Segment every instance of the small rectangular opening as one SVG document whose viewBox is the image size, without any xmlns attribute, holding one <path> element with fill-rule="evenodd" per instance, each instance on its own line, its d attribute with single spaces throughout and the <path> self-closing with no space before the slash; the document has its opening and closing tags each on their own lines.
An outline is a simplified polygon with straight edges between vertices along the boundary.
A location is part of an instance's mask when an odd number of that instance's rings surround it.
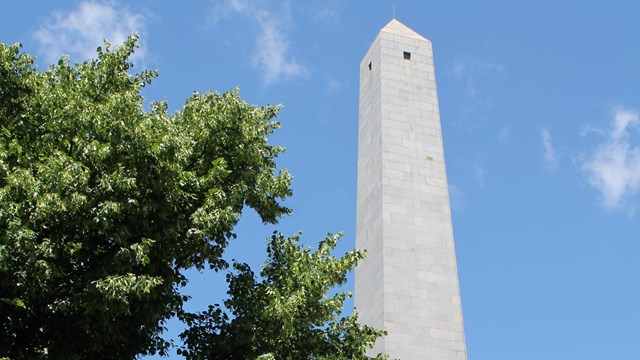
<svg viewBox="0 0 640 360">
<path fill-rule="evenodd" d="M 411 58 L 411 53 L 407 51 L 404 51 L 403 54 L 404 59 L 406 60 L 410 60 Z"/>
<path fill-rule="evenodd" d="M 371 70 L 372 69 L 372 65 L 371 61 L 368 65 L 369 70 Z"/>
</svg>

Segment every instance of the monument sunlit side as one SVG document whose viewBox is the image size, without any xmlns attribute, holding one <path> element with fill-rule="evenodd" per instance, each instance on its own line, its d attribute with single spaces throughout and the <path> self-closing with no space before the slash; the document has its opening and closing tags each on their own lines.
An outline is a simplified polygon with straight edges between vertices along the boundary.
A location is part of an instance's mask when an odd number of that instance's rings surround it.
<svg viewBox="0 0 640 360">
<path fill-rule="evenodd" d="M 356 248 L 368 250 L 366 259 L 356 268 L 355 305 L 362 322 L 388 332 L 388 336 L 378 340 L 372 353 L 385 352 L 392 358 L 409 359 L 466 360 L 466 350 L 448 189 L 431 42 L 393 18 L 379 33 L 360 64 L 359 126 Z"/>
</svg>

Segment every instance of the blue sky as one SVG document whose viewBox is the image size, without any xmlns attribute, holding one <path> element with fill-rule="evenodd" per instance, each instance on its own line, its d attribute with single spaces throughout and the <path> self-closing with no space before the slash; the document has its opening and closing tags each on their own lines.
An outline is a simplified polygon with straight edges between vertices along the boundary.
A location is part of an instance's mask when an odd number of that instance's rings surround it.
<svg viewBox="0 0 640 360">
<path fill-rule="evenodd" d="M 469 360 L 558 359 L 640 359 L 640 3 L 634 0 L 590 1 L 396 1 L 396 18 L 433 42 Z M 304 241 L 312 246 L 328 232 L 346 231 L 340 253 L 354 247 L 359 61 L 379 30 L 392 18 L 392 1 L 347 1 L 339 0 L 269 1 L 230 0 L 175 2 L 143 0 L 128 3 L 113 1 L 24 1 L 3 3 L 0 42 L 23 42 L 25 51 L 37 55 L 41 70 L 65 53 L 75 62 L 92 56 L 104 37 L 117 44 L 135 30 L 142 35 L 142 46 L 134 59 L 137 68 L 159 69 L 159 77 L 144 93 L 147 100 L 168 100 L 170 109 L 176 110 L 193 91 L 241 89 L 241 96 L 255 104 L 285 104 L 280 117 L 283 127 L 271 139 L 288 149 L 278 163 L 294 174 L 294 196 L 286 203 L 296 211 L 277 226 L 262 226 L 254 213 L 244 213 L 236 239 L 226 255 L 259 267 L 265 256 L 265 238 L 276 228 L 289 235 L 302 228 Z M 192 273 L 188 292 L 194 296 L 189 308 L 196 310 L 223 299 L 225 288 L 222 276 Z M 169 322 L 169 336 L 180 330 L 174 322 Z"/>
</svg>

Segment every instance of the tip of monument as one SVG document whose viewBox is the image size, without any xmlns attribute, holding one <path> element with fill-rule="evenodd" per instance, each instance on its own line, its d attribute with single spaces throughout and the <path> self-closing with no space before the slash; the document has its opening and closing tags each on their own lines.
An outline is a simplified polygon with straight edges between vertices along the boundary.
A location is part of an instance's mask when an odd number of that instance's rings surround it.
<svg viewBox="0 0 640 360">
<path fill-rule="evenodd" d="M 395 18 L 394 18 L 386 24 L 382 29 L 381 32 L 385 32 L 397 34 L 425 40 L 429 40 L 427 38 L 419 34 Z"/>
</svg>

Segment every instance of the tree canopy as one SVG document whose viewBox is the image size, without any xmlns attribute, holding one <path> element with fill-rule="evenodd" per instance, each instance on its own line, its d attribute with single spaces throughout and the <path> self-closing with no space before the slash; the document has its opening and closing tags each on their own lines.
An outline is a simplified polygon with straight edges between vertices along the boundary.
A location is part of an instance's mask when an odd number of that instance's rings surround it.
<svg viewBox="0 0 640 360">
<path fill-rule="evenodd" d="M 286 170 L 277 170 L 275 159 L 285 149 L 268 143 L 268 137 L 280 124 L 275 120 L 280 106 L 254 106 L 240 98 L 238 90 L 223 93 L 193 93 L 179 111 L 169 115 L 166 102 L 153 102 L 146 108 L 140 91 L 158 75 L 153 70 L 134 73 L 129 59 L 138 43 L 134 34 L 121 46 L 113 48 L 107 43 L 98 49 L 98 58 L 71 66 L 66 58 L 40 72 L 31 56 L 20 52 L 20 46 L 0 44 L 0 357 L 15 359 L 46 359 L 133 358 L 141 354 L 165 354 L 171 344 L 161 337 L 166 319 L 182 314 L 182 304 L 189 298 L 180 291 L 187 281 L 183 270 L 193 268 L 217 271 L 228 267 L 221 254 L 234 235 L 234 228 L 245 206 L 254 209 L 265 223 L 274 223 L 290 211 L 281 201 L 291 195 L 291 177 Z M 286 300 L 268 292 L 269 286 L 249 281 L 251 269 L 235 263 L 237 274 L 230 277 L 230 294 L 235 300 L 227 304 L 234 319 L 226 317 L 220 327 L 240 329 L 245 318 L 236 312 L 246 306 L 286 306 Z M 264 274 L 266 283 L 273 284 L 273 276 L 292 264 L 273 257 Z M 340 283 L 345 269 L 353 267 L 357 255 L 350 254 L 343 268 L 336 269 L 331 282 Z M 203 316 L 223 310 L 214 307 L 214 312 L 187 317 L 196 328 L 188 334 L 198 334 Z M 334 299 L 335 304 L 321 302 L 325 314 L 317 320 L 331 320 L 325 312 L 343 303 Z M 269 246 L 274 256 L 284 244 L 280 236 Z M 339 323 L 337 332 L 353 328 Z M 249 312 L 265 314 L 262 308 L 251 308 Z M 233 292 L 243 287 L 251 296 Z M 284 321 L 285 312 L 272 320 Z M 274 347 L 264 347 L 269 352 L 278 353 Z M 311 302 L 321 301 L 314 292 Z M 236 329 L 223 332 L 239 335 Z M 270 319 L 257 317 L 266 325 Z M 372 329 L 365 328 L 369 340 Z"/>
<path fill-rule="evenodd" d="M 203 312 L 186 316 L 188 328 L 181 336 L 186 342 L 181 352 L 188 360 L 215 359 L 255 359 L 261 356 L 265 359 L 369 359 L 365 353 L 384 332 L 357 323 L 357 312 L 345 317 L 340 317 L 345 301 L 351 294 L 343 291 L 327 296 L 332 289 L 346 282 L 346 275 L 364 256 L 363 251 L 353 250 L 338 259 L 331 254 L 342 234 L 334 236 L 330 234 L 320 243 L 316 251 L 300 246 L 298 235 L 287 238 L 280 234 L 274 234 L 268 241 L 268 259 L 260 272 L 259 281 L 247 264 L 233 263 L 235 272 L 226 275 L 229 286 L 228 297 L 223 306 L 213 305 Z M 384 359 L 384 355 L 377 355 L 375 359 Z"/>
</svg>

